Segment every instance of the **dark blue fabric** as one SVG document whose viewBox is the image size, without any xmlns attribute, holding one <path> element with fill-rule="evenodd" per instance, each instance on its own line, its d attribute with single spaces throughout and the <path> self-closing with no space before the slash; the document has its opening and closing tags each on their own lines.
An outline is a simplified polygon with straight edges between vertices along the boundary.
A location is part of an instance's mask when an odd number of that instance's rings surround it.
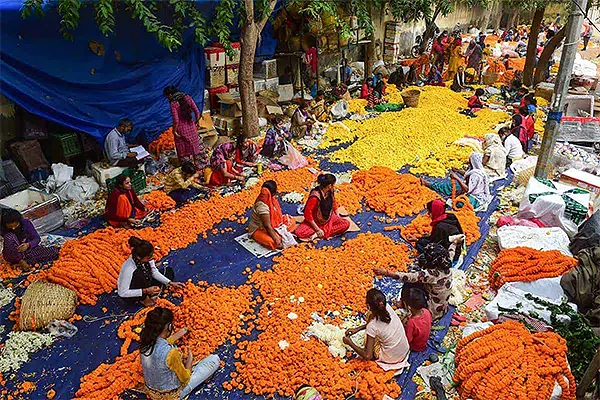
<svg viewBox="0 0 600 400">
<path fill-rule="evenodd" d="M 107 38 L 100 33 L 94 21 L 93 9 L 90 4 L 82 8 L 79 26 L 74 33 L 74 42 L 63 39 L 59 32 L 60 18 L 55 10 L 48 10 L 43 20 L 34 15 L 23 21 L 20 14 L 21 0 L 5 0 L 0 2 L 1 36 L 0 59 L 2 94 L 31 113 L 65 126 L 89 134 L 101 143 L 108 132 L 121 118 L 130 117 L 135 125 L 132 137 L 141 134 L 142 140 L 150 141 L 172 124 L 169 107 L 161 92 L 166 85 L 176 85 L 195 100 L 199 108 L 203 108 L 205 69 L 203 48 L 194 42 L 192 32 L 188 32 L 179 51 L 171 53 L 163 47 L 127 12 L 117 12 L 115 34 Z M 276 46 L 270 22 L 265 28 L 257 55 L 272 56 Z M 209 19 L 219 1 L 197 0 L 198 7 Z M 95 41 L 104 45 L 105 55 L 97 56 L 89 48 L 89 41 Z M 120 53 L 120 62 L 116 57 L 115 52 Z"/>
</svg>

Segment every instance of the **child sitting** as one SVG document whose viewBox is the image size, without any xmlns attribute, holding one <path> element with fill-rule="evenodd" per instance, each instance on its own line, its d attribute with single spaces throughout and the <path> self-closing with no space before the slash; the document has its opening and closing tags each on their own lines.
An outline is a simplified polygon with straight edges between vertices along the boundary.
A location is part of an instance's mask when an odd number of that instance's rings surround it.
<svg viewBox="0 0 600 400">
<path fill-rule="evenodd" d="M 424 351 L 426 348 L 432 325 L 432 315 L 426 307 L 425 296 L 424 291 L 417 287 L 404 287 L 402 291 L 401 298 L 404 308 L 410 311 L 410 317 L 405 324 L 405 330 L 409 345 L 411 350 L 419 352 Z"/>
</svg>

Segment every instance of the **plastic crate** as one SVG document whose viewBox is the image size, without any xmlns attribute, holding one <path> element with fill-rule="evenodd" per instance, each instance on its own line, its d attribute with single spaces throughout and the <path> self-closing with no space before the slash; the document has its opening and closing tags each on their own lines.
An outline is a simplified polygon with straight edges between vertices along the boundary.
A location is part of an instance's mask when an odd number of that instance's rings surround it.
<svg viewBox="0 0 600 400">
<path fill-rule="evenodd" d="M 130 177 L 133 190 L 137 193 L 141 192 L 147 186 L 146 181 L 146 177 L 145 172 L 141 170 L 128 168 L 121 173 Z M 116 182 L 116 176 L 115 178 L 107 179 L 106 184 L 108 193 L 112 192 L 115 186 Z"/>
<path fill-rule="evenodd" d="M 6 160 L 2 162 L 2 166 L 4 174 L 4 181 L 9 185 L 10 189 L 10 194 L 27 188 L 29 184 L 15 164 L 12 160 Z"/>
<path fill-rule="evenodd" d="M 70 157 L 75 156 L 81 154 L 81 146 L 78 137 L 76 133 L 62 133 L 58 134 L 51 134 L 52 138 L 59 146 L 63 156 L 66 157 Z"/>
</svg>

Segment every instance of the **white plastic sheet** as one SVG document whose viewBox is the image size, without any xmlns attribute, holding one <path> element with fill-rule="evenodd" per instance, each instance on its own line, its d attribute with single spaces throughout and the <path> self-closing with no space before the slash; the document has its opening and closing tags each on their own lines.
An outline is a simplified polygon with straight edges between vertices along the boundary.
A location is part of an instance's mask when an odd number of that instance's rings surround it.
<svg viewBox="0 0 600 400">
<path fill-rule="evenodd" d="M 562 253 L 568 256 L 573 256 L 569 250 L 569 239 L 565 232 L 561 229 L 556 227 L 546 228 L 537 228 L 522 226 L 510 226 L 506 225 L 499 228 L 497 232 L 498 244 L 501 249 L 520 247 L 527 247 L 539 250 L 558 250 Z"/>
<path fill-rule="evenodd" d="M 61 199 L 63 201 L 73 200 L 78 202 L 82 202 L 91 198 L 96 194 L 100 187 L 94 178 L 85 176 L 81 176 L 73 180 L 67 182 L 60 186 L 56 192 L 56 193 Z"/>
</svg>

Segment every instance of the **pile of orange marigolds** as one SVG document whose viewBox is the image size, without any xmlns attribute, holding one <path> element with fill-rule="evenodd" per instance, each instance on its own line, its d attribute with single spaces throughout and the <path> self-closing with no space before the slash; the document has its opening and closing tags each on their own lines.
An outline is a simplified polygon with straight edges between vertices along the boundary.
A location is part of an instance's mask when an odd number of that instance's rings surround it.
<svg viewBox="0 0 600 400">
<path fill-rule="evenodd" d="M 235 363 L 236 371 L 231 374 L 231 380 L 224 384 L 224 389 L 238 389 L 248 393 L 269 396 L 291 396 L 296 388 L 303 384 L 314 386 L 327 399 L 342 399 L 356 390 L 358 399 L 381 399 L 385 393 L 395 398 L 401 390 L 393 378 L 393 372 L 386 372 L 373 362 L 359 361 L 344 363 L 330 354 L 326 345 L 312 339 L 305 341 L 301 335 L 312 322 L 311 313 L 316 312 L 321 315 L 328 311 L 340 311 L 347 307 L 354 311 L 365 311 L 365 296 L 373 281 L 372 268 L 396 265 L 404 267 L 409 259 L 410 253 L 406 245 L 396 243 L 384 235 L 366 233 L 346 242 L 342 247 L 316 249 L 308 245 L 301 245 L 288 249 L 276 259 L 273 268 L 267 271 L 258 270 L 252 274 L 250 281 L 259 291 L 263 302 L 256 325 L 260 332 L 256 340 L 239 342 L 235 357 L 240 359 Z M 284 339 L 290 346 L 281 351 L 277 344 Z M 297 319 L 287 318 L 290 313 L 297 314 Z"/>
<path fill-rule="evenodd" d="M 151 142 L 148 148 L 151 153 L 158 155 L 164 151 L 171 150 L 175 148 L 174 135 L 171 128 L 166 129 L 158 138 Z"/>
<path fill-rule="evenodd" d="M 116 229 L 110 227 L 96 231 L 79 239 L 66 242 L 60 252 L 60 256 L 48 270 L 40 272 L 34 279 L 44 279 L 64 286 L 75 291 L 83 304 L 95 304 L 98 295 L 110 292 L 116 288 L 116 283 L 121 266 L 130 255 L 130 250 L 126 243 L 130 236 L 134 235 L 149 241 L 155 246 L 155 256 L 157 260 L 168 254 L 171 250 L 184 248 L 197 241 L 199 235 L 207 232 L 216 224 L 225 219 L 235 221 L 251 206 L 259 193 L 261 184 L 258 184 L 250 189 L 227 196 L 214 195 L 208 199 L 192 202 L 171 213 L 163 214 L 161 221 L 161 225 L 155 228 L 150 227 L 138 230 Z M 295 190 L 299 188 L 308 188 L 314 180 L 313 174 L 305 168 L 278 172 L 268 172 L 262 175 L 262 180 L 275 179 L 282 192 Z"/>
<path fill-rule="evenodd" d="M 188 282 L 182 292 L 183 300 L 177 307 L 165 299 L 158 300 L 157 306 L 171 309 L 174 314 L 174 332 L 186 326 L 188 332 L 176 345 L 190 347 L 196 362 L 207 356 L 228 340 L 234 343 L 242 334 L 246 334 L 254 328 L 252 321 L 255 317 L 253 310 L 256 305 L 256 300 L 252 300 L 251 287 L 246 285 L 235 288 L 222 287 L 214 285 L 208 286 L 206 282 L 195 284 Z M 82 399 L 106 399 L 115 398 L 125 391 L 134 388 L 143 382 L 139 351 L 127 352 L 132 340 L 139 341 L 139 333 L 147 314 L 152 308 L 146 308 L 137 313 L 133 318 L 122 323 L 118 330 L 118 336 L 125 340 L 121 350 L 121 355 L 111 364 L 103 364 L 81 379 L 81 384 L 76 396 Z"/>
<path fill-rule="evenodd" d="M 145 203 L 146 208 L 150 210 L 155 210 L 160 212 L 172 209 L 176 206 L 176 202 L 162 190 L 155 190 L 142 196 L 142 199 Z"/>
<path fill-rule="evenodd" d="M 566 355 L 567 350 L 566 341 L 557 334 L 549 332 L 531 334 L 520 322 L 508 321 L 472 334 L 460 340 L 456 348 L 454 381 L 458 386 L 461 399 L 486 400 L 506 399 L 523 400 L 546 400 L 551 397 L 555 384 L 560 385 L 562 392 L 561 399 L 566 400 L 575 399 L 575 382 L 568 365 Z"/>
<path fill-rule="evenodd" d="M 537 250 L 526 247 L 518 247 L 502 250 L 490 266 L 488 279 L 492 288 L 497 290 L 504 284 L 508 282 L 528 282 L 544 278 L 562 276 L 577 265 L 577 260 L 571 257 L 564 255 L 557 250 L 545 251 Z"/>
</svg>

